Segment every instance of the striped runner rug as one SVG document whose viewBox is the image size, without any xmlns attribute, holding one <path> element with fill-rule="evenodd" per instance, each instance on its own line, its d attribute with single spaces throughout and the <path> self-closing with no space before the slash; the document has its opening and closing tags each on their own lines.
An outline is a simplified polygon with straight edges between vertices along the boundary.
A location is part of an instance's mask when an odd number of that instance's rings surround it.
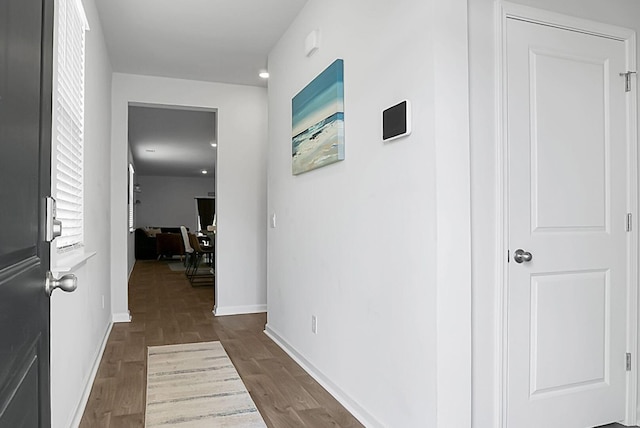
<svg viewBox="0 0 640 428">
<path fill-rule="evenodd" d="M 145 420 L 145 427 L 194 427 L 267 427 L 227 354 L 220 342 L 207 342 L 186 344 L 148 347 L 147 394 Z"/>
</svg>

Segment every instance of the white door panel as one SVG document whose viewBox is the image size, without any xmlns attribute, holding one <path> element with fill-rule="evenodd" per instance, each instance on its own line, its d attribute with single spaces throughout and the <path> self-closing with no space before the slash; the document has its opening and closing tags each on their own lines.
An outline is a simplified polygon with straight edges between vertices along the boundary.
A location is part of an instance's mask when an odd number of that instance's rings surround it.
<svg viewBox="0 0 640 428">
<path fill-rule="evenodd" d="M 605 108 L 607 61 L 603 58 L 577 58 L 549 51 L 531 50 L 530 58 L 531 97 L 530 101 L 532 158 L 532 199 L 533 231 L 562 231 L 580 229 L 603 230 L 606 223 L 606 211 L 607 165 L 605 155 L 608 151 L 609 142 L 605 137 L 608 133 L 608 112 Z M 571 194 L 572 204 L 564 203 L 566 196 Z M 567 136 L 564 129 L 571 129 L 571 133 Z M 575 162 L 576 157 L 580 157 L 580 162 Z M 591 106 L 584 109 L 579 106 Z"/>
<path fill-rule="evenodd" d="M 608 315 L 607 306 L 609 287 L 607 271 L 596 271 L 592 272 L 564 272 L 549 274 L 531 275 L 531 340 L 530 344 L 531 380 L 531 395 L 535 396 L 578 389 L 584 386 L 606 382 L 606 361 L 609 357 L 606 345 L 608 341 Z"/>
<path fill-rule="evenodd" d="M 624 419 L 625 391 L 627 235 L 625 224 L 627 208 L 626 115 L 624 80 L 618 75 L 625 70 L 625 47 L 622 41 L 521 21 L 509 19 L 507 23 L 507 70 L 509 242 L 510 254 L 520 248 L 533 254 L 530 262 L 516 263 L 512 258 L 508 267 L 507 423 L 509 427 L 590 427 Z"/>
</svg>

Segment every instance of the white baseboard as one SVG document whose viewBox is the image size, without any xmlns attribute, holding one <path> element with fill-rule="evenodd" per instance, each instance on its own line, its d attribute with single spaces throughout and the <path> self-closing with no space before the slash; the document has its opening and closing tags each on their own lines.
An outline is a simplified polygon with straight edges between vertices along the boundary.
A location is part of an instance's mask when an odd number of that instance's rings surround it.
<svg viewBox="0 0 640 428">
<path fill-rule="evenodd" d="M 131 316 L 129 311 L 128 311 L 124 313 L 116 313 L 112 314 L 112 322 L 115 323 L 127 322 L 131 322 Z"/>
<path fill-rule="evenodd" d="M 85 410 L 95 378 L 97 374 L 102 357 L 104 353 L 113 324 L 113 322 L 110 322 L 107 328 L 101 345 L 96 355 L 95 356 L 91 371 L 88 376 L 80 401 L 77 406 L 75 414 L 71 424 L 68 426 L 71 428 L 78 428 Z"/>
<path fill-rule="evenodd" d="M 311 363 L 299 352 L 292 346 L 276 331 L 267 324 L 264 333 L 276 343 L 281 348 L 327 391 L 339 402 L 359 421 L 366 427 L 378 427 L 382 428 L 385 426 L 378 421 L 367 411 L 354 400 L 351 398 Z"/>
<path fill-rule="evenodd" d="M 236 315 L 243 314 L 262 313 L 267 311 L 267 304 L 261 305 L 235 306 L 219 307 L 215 306 L 212 313 L 216 316 Z"/>
</svg>

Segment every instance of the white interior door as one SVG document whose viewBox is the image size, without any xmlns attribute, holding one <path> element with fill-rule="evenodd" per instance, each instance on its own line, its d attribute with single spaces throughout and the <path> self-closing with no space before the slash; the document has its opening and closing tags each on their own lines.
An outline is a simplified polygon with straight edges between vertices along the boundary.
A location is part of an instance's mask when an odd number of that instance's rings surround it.
<svg viewBox="0 0 640 428">
<path fill-rule="evenodd" d="M 626 72 L 624 42 L 603 37 L 508 18 L 506 30 L 507 49 L 508 179 L 508 240 L 510 259 L 508 266 L 507 371 L 507 427 L 531 427 L 590 427 L 624 419 L 625 388 L 627 253 L 627 160 L 625 84 L 619 73 Z M 519 248 L 524 252 L 517 264 L 515 253 Z"/>
</svg>

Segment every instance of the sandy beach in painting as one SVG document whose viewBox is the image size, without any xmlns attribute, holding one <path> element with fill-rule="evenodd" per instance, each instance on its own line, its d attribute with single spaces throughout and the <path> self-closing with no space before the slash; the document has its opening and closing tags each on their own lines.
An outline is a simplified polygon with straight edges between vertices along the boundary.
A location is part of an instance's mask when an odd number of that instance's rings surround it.
<svg viewBox="0 0 640 428">
<path fill-rule="evenodd" d="M 342 113 L 337 113 L 316 124 L 297 136 L 293 140 L 293 174 L 297 174 L 335 162 L 343 158 L 342 147 L 339 143 L 342 139 L 344 135 L 344 122 Z"/>
<path fill-rule="evenodd" d="M 292 174 L 298 174 L 330 164 L 344 159 L 344 117 L 342 60 L 336 60 L 294 97 L 292 103 Z"/>
</svg>

